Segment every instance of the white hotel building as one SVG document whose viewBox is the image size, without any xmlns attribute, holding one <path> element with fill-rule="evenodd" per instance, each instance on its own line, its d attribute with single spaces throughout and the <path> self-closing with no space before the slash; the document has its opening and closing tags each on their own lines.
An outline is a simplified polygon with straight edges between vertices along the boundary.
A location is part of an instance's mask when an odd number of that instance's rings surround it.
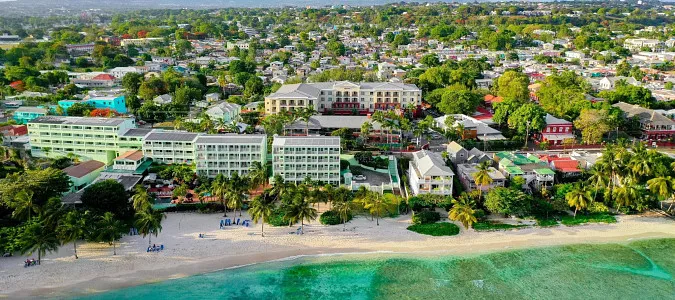
<svg viewBox="0 0 675 300">
<path fill-rule="evenodd" d="M 247 175 L 254 161 L 258 161 L 264 166 L 266 165 L 267 147 L 267 140 L 266 135 L 200 135 L 196 141 L 196 165 L 197 173 L 201 175 L 205 175 L 212 178 L 221 173 L 229 177 L 235 172 L 241 175 Z"/>
<path fill-rule="evenodd" d="M 379 110 L 387 110 L 404 108 L 411 104 L 417 106 L 421 105 L 422 93 L 418 87 L 412 84 L 381 82 L 369 82 L 355 83 L 347 81 L 338 82 L 304 83 L 284 85 L 276 92 L 265 98 L 265 111 L 268 115 L 286 111 L 290 111 L 310 106 L 320 113 L 346 114 L 350 115 L 355 112 L 364 115 Z"/>
<path fill-rule="evenodd" d="M 340 185 L 340 137 L 334 137 L 315 136 L 297 137 L 287 137 L 275 136 L 272 146 L 273 162 L 273 174 L 282 176 L 286 182 L 300 183 L 308 177 L 315 181 L 319 181 L 325 184 Z"/>
<path fill-rule="evenodd" d="M 145 156 L 153 159 L 153 161 L 168 164 L 180 163 L 191 164 L 195 161 L 195 142 L 199 134 L 186 132 L 164 131 L 154 131 L 144 137 L 143 150 Z"/>
<path fill-rule="evenodd" d="M 444 160 L 439 153 L 422 150 L 413 153 L 413 158 L 409 163 L 409 170 L 408 174 L 410 186 L 414 195 L 425 194 L 448 195 L 452 195 L 454 172 L 446 165 Z"/>
</svg>

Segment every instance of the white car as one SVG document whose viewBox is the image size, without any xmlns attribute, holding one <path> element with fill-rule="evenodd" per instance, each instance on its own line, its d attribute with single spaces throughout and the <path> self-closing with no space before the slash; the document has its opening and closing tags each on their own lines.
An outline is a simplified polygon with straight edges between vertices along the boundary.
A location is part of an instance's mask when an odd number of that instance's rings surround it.
<svg viewBox="0 0 675 300">
<path fill-rule="evenodd" d="M 352 178 L 355 180 L 362 181 L 367 179 L 367 177 L 363 175 L 356 175 Z"/>
</svg>

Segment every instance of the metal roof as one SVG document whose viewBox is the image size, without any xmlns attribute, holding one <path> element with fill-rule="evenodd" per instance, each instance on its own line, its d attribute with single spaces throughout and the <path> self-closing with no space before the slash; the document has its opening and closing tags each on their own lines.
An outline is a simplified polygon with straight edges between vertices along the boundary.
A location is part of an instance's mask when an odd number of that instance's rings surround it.
<svg viewBox="0 0 675 300">
<path fill-rule="evenodd" d="M 145 139 L 145 141 L 193 141 L 197 138 L 198 134 L 197 133 L 181 132 L 174 132 L 152 131 Z"/>
<path fill-rule="evenodd" d="M 28 123 L 55 124 L 81 125 L 102 126 L 117 126 L 127 121 L 133 119 L 127 118 L 109 118 L 87 117 L 76 117 L 54 116 L 43 116 L 32 120 Z"/>
<path fill-rule="evenodd" d="M 201 135 L 196 139 L 196 144 L 260 144 L 266 142 L 266 135 Z"/>
<path fill-rule="evenodd" d="M 274 136 L 273 146 L 336 146 L 340 147 L 340 137 L 309 136 L 297 137 L 286 137 Z"/>
</svg>

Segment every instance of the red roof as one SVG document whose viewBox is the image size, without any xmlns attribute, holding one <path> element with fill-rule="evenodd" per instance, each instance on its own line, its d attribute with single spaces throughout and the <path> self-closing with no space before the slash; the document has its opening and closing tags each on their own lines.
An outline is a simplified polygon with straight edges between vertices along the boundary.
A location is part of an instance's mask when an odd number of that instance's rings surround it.
<svg viewBox="0 0 675 300">
<path fill-rule="evenodd" d="M 578 172 L 580 171 L 578 167 L 579 166 L 579 162 L 575 160 L 567 159 L 562 159 L 560 160 L 556 160 L 552 161 L 552 163 L 555 169 L 562 172 Z"/>
<path fill-rule="evenodd" d="M 107 74 L 101 74 L 93 78 L 93 80 L 97 80 L 114 81 L 116 78 L 114 76 Z"/>
<path fill-rule="evenodd" d="M 28 130 L 26 125 L 7 125 L 9 126 L 0 127 L 0 132 L 5 136 L 20 136 L 28 134 Z"/>
<path fill-rule="evenodd" d="M 503 100 L 503 98 L 501 97 L 488 94 L 484 96 L 484 101 L 488 103 L 495 103 L 502 102 Z"/>
</svg>

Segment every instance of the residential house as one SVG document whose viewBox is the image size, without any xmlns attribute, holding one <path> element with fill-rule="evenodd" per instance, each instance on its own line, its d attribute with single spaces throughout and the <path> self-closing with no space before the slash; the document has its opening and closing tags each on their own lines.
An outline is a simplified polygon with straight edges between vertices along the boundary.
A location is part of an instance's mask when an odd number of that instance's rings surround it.
<svg viewBox="0 0 675 300">
<path fill-rule="evenodd" d="M 222 102 L 208 108 L 205 112 L 211 119 L 215 121 L 218 120 L 222 120 L 223 123 L 229 123 L 236 120 L 239 115 L 240 115 L 241 111 L 241 106 L 237 104 L 233 103 L 226 102 Z"/>
<path fill-rule="evenodd" d="M 675 136 L 675 121 L 653 110 L 642 107 L 638 105 L 629 104 L 624 102 L 618 102 L 612 106 L 614 106 L 622 110 L 625 114 L 626 118 L 631 119 L 636 118 L 640 124 L 641 135 L 640 138 L 644 140 L 653 141 L 669 141 Z"/>
<path fill-rule="evenodd" d="M 13 112 L 13 119 L 19 124 L 26 124 L 32 120 L 40 117 L 48 115 L 48 109 L 41 107 L 20 107 Z"/>
<path fill-rule="evenodd" d="M 122 114 L 127 114 L 126 100 L 125 95 L 118 95 L 120 96 L 100 97 L 94 97 L 84 100 L 64 100 L 58 101 L 58 105 L 67 113 L 68 109 L 76 103 L 81 103 L 90 105 L 97 109 L 110 109 Z"/>
<path fill-rule="evenodd" d="M 164 105 L 172 103 L 173 99 L 173 96 L 169 94 L 164 94 L 158 96 L 153 99 L 153 102 L 158 105 Z"/>
<path fill-rule="evenodd" d="M 546 124 L 545 129 L 544 127 L 538 137 L 540 142 L 547 142 L 551 145 L 561 145 L 567 140 L 574 140 L 575 138 L 574 132 L 573 123 L 569 121 L 563 119 L 557 118 L 549 114 L 547 114 L 545 118 Z"/>
<path fill-rule="evenodd" d="M 413 152 L 413 158 L 409 163 L 409 168 L 408 172 L 409 184 L 413 195 L 427 194 L 444 195 L 452 195 L 453 187 L 453 180 L 455 175 L 451 168 L 447 166 L 440 154 L 424 150 Z"/>
<path fill-rule="evenodd" d="M 476 184 L 474 176 L 478 172 L 477 168 L 478 164 L 472 163 L 466 164 L 457 164 L 457 173 L 459 180 L 463 185 L 465 190 L 469 192 L 475 190 L 480 189 L 484 191 L 497 187 L 504 187 L 506 184 L 506 178 L 503 174 L 493 167 L 489 167 L 488 174 L 492 181 L 489 185 L 479 186 Z"/>
<path fill-rule="evenodd" d="M 530 154 L 524 155 L 513 152 L 499 152 L 494 154 L 493 159 L 498 163 L 499 169 L 504 175 L 511 180 L 516 176 L 520 176 L 525 179 L 527 188 L 532 188 L 536 190 L 553 187 L 555 172 L 544 162 L 540 160 L 537 156 Z"/>
</svg>

